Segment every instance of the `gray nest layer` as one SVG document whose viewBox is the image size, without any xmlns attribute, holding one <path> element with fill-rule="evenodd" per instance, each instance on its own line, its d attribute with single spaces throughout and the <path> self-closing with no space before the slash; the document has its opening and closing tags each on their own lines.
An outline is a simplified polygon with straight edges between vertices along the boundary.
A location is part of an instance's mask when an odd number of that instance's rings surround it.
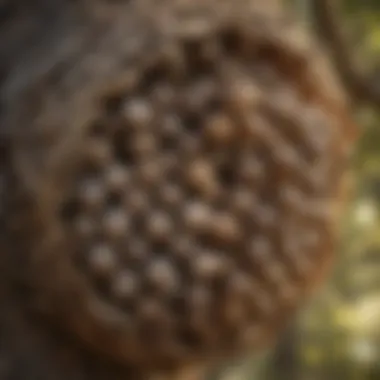
<svg viewBox="0 0 380 380">
<path fill-rule="evenodd" d="M 342 95 L 324 58 L 287 15 L 255 1 L 186 2 L 180 1 L 136 1 L 99 6 L 66 8 L 50 37 L 41 37 L 48 47 L 44 50 L 28 51 L 30 73 L 9 88 L 4 127 L 8 160 L 2 164 L 5 252 L 9 252 L 8 272 L 27 288 L 33 315 L 42 316 L 80 341 L 88 349 L 139 369 L 174 368 L 212 358 L 258 349 L 270 341 L 329 266 L 333 254 L 343 175 L 353 137 L 352 128 Z"/>
</svg>

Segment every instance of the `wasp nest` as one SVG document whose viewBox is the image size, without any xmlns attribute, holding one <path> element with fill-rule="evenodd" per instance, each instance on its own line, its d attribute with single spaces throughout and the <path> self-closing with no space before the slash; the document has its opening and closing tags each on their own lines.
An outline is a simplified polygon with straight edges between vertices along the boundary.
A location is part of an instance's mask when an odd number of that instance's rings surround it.
<svg viewBox="0 0 380 380">
<path fill-rule="evenodd" d="M 289 17 L 281 14 L 267 16 L 255 2 L 239 3 L 224 1 L 218 11 L 210 0 L 202 3 L 173 1 L 149 7 L 130 4 L 131 26 L 140 26 L 125 36 L 130 48 L 135 41 L 136 51 L 121 65 L 122 39 L 114 38 L 112 48 L 119 61 L 115 66 L 104 59 L 104 65 L 117 82 L 106 87 L 95 86 L 93 114 L 84 122 L 72 122 L 74 116 L 61 113 L 59 137 L 65 142 L 58 169 L 47 168 L 51 151 L 44 147 L 45 160 L 39 184 L 29 196 L 38 220 L 30 245 L 30 269 L 40 304 L 92 348 L 128 364 L 147 367 L 169 366 L 176 367 L 203 359 L 258 348 L 271 337 L 324 271 L 334 249 L 336 209 L 351 136 L 341 98 L 329 71 L 302 32 L 298 32 Z M 45 137 L 47 128 L 37 128 L 28 133 Z M 94 76 L 103 69 L 94 61 Z M 89 85 L 76 88 L 86 95 Z M 70 126 L 61 122 L 68 117 Z"/>
</svg>

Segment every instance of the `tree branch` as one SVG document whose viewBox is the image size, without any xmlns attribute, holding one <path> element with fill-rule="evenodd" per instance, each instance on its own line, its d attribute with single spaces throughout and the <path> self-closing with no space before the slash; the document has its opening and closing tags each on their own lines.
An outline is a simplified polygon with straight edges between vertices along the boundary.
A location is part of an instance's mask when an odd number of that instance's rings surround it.
<svg viewBox="0 0 380 380">
<path fill-rule="evenodd" d="M 369 103 L 380 108 L 380 72 L 376 75 L 366 75 L 360 70 L 359 66 L 352 53 L 344 34 L 340 21 L 338 5 L 340 1 L 332 0 L 310 0 L 315 25 L 317 29 L 318 36 L 329 49 L 334 64 L 344 84 L 354 101 L 361 103 Z"/>
</svg>

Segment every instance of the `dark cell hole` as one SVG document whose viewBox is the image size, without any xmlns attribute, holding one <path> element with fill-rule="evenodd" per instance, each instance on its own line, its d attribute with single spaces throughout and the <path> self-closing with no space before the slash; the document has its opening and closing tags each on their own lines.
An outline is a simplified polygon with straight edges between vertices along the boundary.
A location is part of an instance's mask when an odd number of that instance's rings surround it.
<svg viewBox="0 0 380 380">
<path fill-rule="evenodd" d="M 96 122 L 95 122 L 90 126 L 89 131 L 90 136 L 95 137 L 102 137 L 106 135 L 106 126 L 102 123 L 98 121 Z"/>
<path fill-rule="evenodd" d="M 198 234 L 198 241 L 202 246 L 207 247 L 211 250 L 220 250 L 228 248 L 230 248 L 230 244 L 227 245 L 227 244 L 224 240 L 217 236 L 207 231 Z"/>
<path fill-rule="evenodd" d="M 81 271 L 82 271 L 88 275 L 89 275 L 89 271 L 88 256 L 89 247 L 86 243 L 82 244 L 81 245 L 79 241 L 76 242 L 79 242 L 79 246 L 80 248 L 73 250 L 72 253 L 73 260 L 77 268 Z"/>
<path fill-rule="evenodd" d="M 213 279 L 210 284 L 210 288 L 212 289 L 212 293 L 218 295 L 223 295 L 223 294 L 225 291 L 226 287 L 226 283 L 227 281 L 225 277 L 224 276 L 222 277 L 218 277 Z"/>
<path fill-rule="evenodd" d="M 141 85 L 143 90 L 147 91 L 147 90 L 151 89 L 157 85 L 159 83 L 161 83 L 167 79 L 169 73 L 169 69 L 165 63 L 163 62 L 159 62 L 147 69 L 144 73 Z"/>
<path fill-rule="evenodd" d="M 74 199 L 70 199 L 63 204 L 60 211 L 60 214 L 63 221 L 68 222 L 72 221 L 79 213 L 80 211 L 80 203 L 78 200 Z"/>
<path fill-rule="evenodd" d="M 207 113 L 209 113 L 211 114 L 221 110 L 223 107 L 222 95 L 221 94 L 217 94 L 217 96 L 212 97 L 207 103 Z"/>
<path fill-rule="evenodd" d="M 120 95 L 112 95 L 114 96 L 110 96 L 105 99 L 104 100 L 104 105 L 103 105 L 105 110 L 108 115 L 112 115 L 116 113 L 118 113 L 121 108 L 124 101 L 124 97 Z"/>
<path fill-rule="evenodd" d="M 262 43 L 258 48 L 257 53 L 259 58 L 266 61 L 274 62 L 278 62 L 279 58 L 282 58 L 277 50 L 269 43 Z"/>
<path fill-rule="evenodd" d="M 206 47 L 201 40 L 195 39 L 194 40 L 190 39 L 183 42 L 183 50 L 186 61 L 187 62 L 188 76 L 190 76 L 193 81 L 195 75 L 200 76 L 205 75 L 209 75 L 213 68 L 212 60 L 207 58 L 207 52 Z"/>
<path fill-rule="evenodd" d="M 94 279 L 94 282 L 99 295 L 104 299 L 107 300 L 109 300 L 110 296 L 109 291 L 109 283 L 106 278 L 99 278 L 101 277 Z"/>
<path fill-rule="evenodd" d="M 235 169 L 232 165 L 228 165 L 224 164 L 219 167 L 217 171 L 219 181 L 221 185 L 225 188 L 229 188 L 233 187 L 236 181 L 235 178 Z"/>
<path fill-rule="evenodd" d="M 114 133 L 113 138 L 113 144 L 115 156 L 119 161 L 125 165 L 130 166 L 135 165 L 136 161 L 131 144 L 132 144 L 130 137 L 125 130 L 119 130 Z"/>
<path fill-rule="evenodd" d="M 143 341 L 144 341 L 151 347 L 155 347 L 153 346 L 158 345 L 165 339 L 164 335 L 164 332 L 161 325 L 160 327 L 160 325 L 159 321 L 147 321 L 140 327 L 139 332 L 141 337 Z"/>
<path fill-rule="evenodd" d="M 198 134 L 202 131 L 203 127 L 203 125 L 201 121 L 201 115 L 198 114 L 194 112 L 188 112 L 183 118 L 184 130 L 190 134 Z"/>
<path fill-rule="evenodd" d="M 225 53 L 230 54 L 238 54 L 241 43 L 242 38 L 239 32 L 236 28 L 228 28 L 222 32 L 220 36 L 221 46 Z"/>
<path fill-rule="evenodd" d="M 185 300 L 186 295 L 184 294 L 176 294 L 170 301 L 170 306 L 175 315 L 181 319 L 187 316 L 188 314 L 186 299 Z"/>
<path fill-rule="evenodd" d="M 186 58 L 191 60 L 199 58 L 201 51 L 202 45 L 200 40 L 196 39 L 187 39 L 182 42 L 183 50 L 186 57 Z"/>
<path fill-rule="evenodd" d="M 178 139 L 176 136 L 170 135 L 166 135 L 161 137 L 161 146 L 163 151 L 173 151 L 177 149 L 179 144 L 178 143 Z"/>
<path fill-rule="evenodd" d="M 122 203 L 122 195 L 118 193 L 114 192 L 112 192 L 107 195 L 107 202 L 106 202 L 109 207 L 112 208 L 120 207 Z"/>
<path fill-rule="evenodd" d="M 198 349 L 201 347 L 202 343 L 200 338 L 196 332 L 191 330 L 192 329 L 182 329 L 179 333 L 179 338 L 182 344 L 186 346 L 191 349 Z"/>
<path fill-rule="evenodd" d="M 145 232 L 146 218 L 146 216 L 140 213 L 139 213 L 135 215 L 134 214 L 132 222 L 133 228 L 134 233 L 138 236 L 144 236 Z"/>
<path fill-rule="evenodd" d="M 155 242 L 151 247 L 152 252 L 153 252 L 156 257 L 158 256 L 165 257 L 169 249 L 169 245 L 167 243 L 163 242 Z"/>
<path fill-rule="evenodd" d="M 85 162 L 81 167 L 81 169 L 77 176 L 78 184 L 79 182 L 85 179 L 94 179 L 98 178 L 101 173 L 100 174 L 99 167 L 95 164 L 97 163 Z"/>
</svg>

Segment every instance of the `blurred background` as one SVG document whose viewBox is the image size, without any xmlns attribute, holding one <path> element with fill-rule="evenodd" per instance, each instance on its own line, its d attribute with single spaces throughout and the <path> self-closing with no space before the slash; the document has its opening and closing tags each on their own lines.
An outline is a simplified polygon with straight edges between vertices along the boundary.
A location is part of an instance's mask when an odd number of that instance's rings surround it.
<svg viewBox="0 0 380 380">
<path fill-rule="evenodd" d="M 298 317 L 285 333 L 277 346 L 259 358 L 245 360 L 240 363 L 232 363 L 209 376 L 209 380 L 373 380 L 380 380 L 380 0 L 359 0 L 329 1 L 289 0 L 287 4 L 297 12 L 305 23 L 330 50 L 330 54 L 343 78 L 352 99 L 352 109 L 362 132 L 361 140 L 353 159 L 354 196 L 343 220 L 342 237 L 335 268 L 328 281 L 311 302 L 303 308 Z"/>
</svg>

